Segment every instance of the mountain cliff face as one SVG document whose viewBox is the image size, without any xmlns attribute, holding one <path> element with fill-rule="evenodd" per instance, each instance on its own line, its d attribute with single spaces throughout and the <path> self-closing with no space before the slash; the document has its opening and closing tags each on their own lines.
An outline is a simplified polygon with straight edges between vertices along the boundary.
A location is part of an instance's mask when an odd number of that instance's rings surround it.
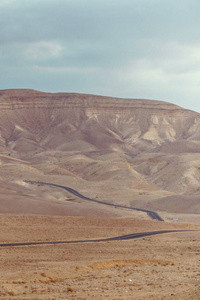
<svg viewBox="0 0 200 300">
<path fill-rule="evenodd" d="M 167 145 L 179 141 L 200 141 L 200 115 L 172 104 L 159 101 L 131 99 L 120 99 L 90 95 L 74 94 L 65 94 L 61 93 L 53 94 L 45 93 L 29 90 L 4 90 L 0 92 L 0 103 L 1 107 L 0 116 L 1 145 L 15 151 L 25 152 L 35 150 L 50 149 L 87 151 L 109 149 L 109 150 L 128 151 L 135 153 L 139 153 L 143 151 L 156 149 L 159 146 Z"/>
<path fill-rule="evenodd" d="M 148 200 L 183 194 L 191 195 L 200 193 L 200 114 L 166 102 L 140 99 L 124 99 L 72 93 L 44 93 L 31 90 L 0 90 L 0 157 L 1 161 L 0 170 L 0 177 L 3 181 L 12 182 L 26 178 L 31 179 L 55 182 L 63 184 L 69 183 L 73 187 L 79 186 L 82 192 L 88 193 L 92 196 L 95 190 L 97 197 L 129 204 L 137 200 L 141 207 Z M 195 206 L 195 212 L 200 211 L 200 204 Z M 181 201 L 179 196 L 177 201 Z"/>
</svg>

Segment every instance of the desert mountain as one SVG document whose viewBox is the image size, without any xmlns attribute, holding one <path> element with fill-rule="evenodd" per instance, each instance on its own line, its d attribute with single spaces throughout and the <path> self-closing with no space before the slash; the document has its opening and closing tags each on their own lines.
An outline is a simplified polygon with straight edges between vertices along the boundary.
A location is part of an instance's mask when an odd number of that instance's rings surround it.
<svg viewBox="0 0 200 300">
<path fill-rule="evenodd" d="M 198 149 L 197 143 L 193 144 L 194 142 L 200 141 L 200 114 L 184 109 L 172 104 L 159 101 L 136 99 L 121 99 L 89 95 L 75 94 L 65 94 L 61 93 L 53 94 L 45 93 L 29 90 L 4 90 L 0 92 L 0 99 L 1 109 L 0 114 L 1 144 L 12 150 L 22 152 L 32 151 L 37 149 L 41 151 L 49 149 L 67 151 L 71 150 L 84 151 L 106 150 L 117 151 L 130 151 L 135 154 L 160 147 L 159 152 L 171 151 L 167 145 L 174 143 L 173 149 L 182 148 L 180 142 L 184 142 L 186 150 L 189 146 L 189 152 L 193 152 L 193 148 Z M 187 143 L 192 141 L 192 147 Z"/>
<path fill-rule="evenodd" d="M 20 192 L 25 196 L 40 199 L 44 198 L 48 201 L 60 201 L 66 197 L 62 192 L 57 194 L 47 189 L 42 194 L 34 187 L 28 189 L 26 185 L 22 184 L 23 179 L 37 180 L 56 183 L 70 186 L 89 196 L 123 204 L 136 205 L 140 207 L 151 206 L 155 209 L 157 204 L 158 209 L 172 211 L 178 204 L 180 212 L 200 213 L 200 202 L 198 198 L 200 191 L 200 114 L 166 102 L 140 99 L 124 99 L 82 94 L 68 93 L 44 93 L 32 90 L 0 90 L 0 159 L 1 163 L 0 168 L 1 188 L 10 190 L 14 193 L 16 184 L 21 183 Z M 195 195 L 195 201 L 190 201 L 191 195 Z M 185 206 L 180 204 L 188 202 Z"/>
</svg>

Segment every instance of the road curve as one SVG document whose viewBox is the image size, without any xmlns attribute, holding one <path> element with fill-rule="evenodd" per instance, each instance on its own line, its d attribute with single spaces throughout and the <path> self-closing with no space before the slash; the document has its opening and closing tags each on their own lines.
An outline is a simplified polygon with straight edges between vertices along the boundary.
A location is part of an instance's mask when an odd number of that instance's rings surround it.
<svg viewBox="0 0 200 300">
<path fill-rule="evenodd" d="M 120 236 L 110 238 L 98 239 L 84 240 L 64 241 L 57 241 L 33 242 L 29 242 L 9 243 L 2 243 L 1 242 L 0 247 L 8 247 L 23 246 L 42 245 L 61 244 L 67 244 L 82 243 L 97 242 L 116 241 L 123 240 L 127 240 L 136 239 L 148 236 L 156 235 L 160 234 L 169 233 L 179 232 L 196 231 L 194 230 L 165 230 L 161 231 L 155 231 L 149 232 L 137 233 Z"/>
<path fill-rule="evenodd" d="M 36 181 L 24 180 L 25 183 L 34 183 L 46 185 L 52 186 L 64 189 L 71 193 L 72 194 L 82 199 L 92 202 L 105 205 L 110 206 L 127 209 L 139 211 L 147 213 L 151 219 L 159 221 L 164 221 L 156 212 L 148 210 L 136 208 L 119 205 L 106 202 L 97 200 L 90 198 L 84 196 L 75 190 L 69 187 L 64 186 L 56 184 L 49 183 Z"/>
<path fill-rule="evenodd" d="M 41 242 L 43 241 L 30 242 L 8 243 L 2 243 L 1 242 L 0 247 L 7 247 L 26 246 L 43 245 L 64 244 L 86 243 L 97 242 L 117 241 L 124 240 L 128 240 L 142 238 L 147 236 L 158 235 L 158 234 L 171 233 L 182 232 L 195 231 L 197 230 L 163 230 L 161 231 L 154 231 L 148 232 L 136 233 L 120 236 L 108 238 L 98 239 L 75 240 L 61 241 L 49 241 Z M 57 187 L 62 188 L 66 190 L 80 198 L 90 201 L 106 205 L 118 207 L 135 210 L 142 211 L 148 213 L 151 218 L 159 221 L 163 221 L 157 213 L 151 211 L 135 208 L 128 207 L 109 203 L 92 199 L 91 199 L 80 194 L 76 191 L 68 187 L 62 186 L 60 185 L 41 182 L 24 180 L 24 182 L 31 183 L 35 183 L 48 185 Z"/>
</svg>

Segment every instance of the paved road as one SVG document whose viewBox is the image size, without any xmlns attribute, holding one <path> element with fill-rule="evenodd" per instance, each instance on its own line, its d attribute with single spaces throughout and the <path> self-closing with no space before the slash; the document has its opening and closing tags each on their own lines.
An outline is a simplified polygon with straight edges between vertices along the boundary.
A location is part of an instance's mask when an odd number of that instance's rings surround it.
<svg viewBox="0 0 200 300">
<path fill-rule="evenodd" d="M 136 208 L 119 205 L 106 202 L 97 200 L 90 198 L 84 196 L 75 190 L 69 187 L 64 186 L 50 183 L 34 181 L 24 180 L 24 182 L 29 183 L 34 183 L 46 185 L 52 186 L 64 189 L 71 193 L 72 194 L 82 199 L 92 202 L 105 205 L 110 206 L 127 209 L 139 211 L 147 213 L 150 217 L 151 219 L 159 221 L 164 221 L 156 212 L 148 210 Z"/>
<path fill-rule="evenodd" d="M 0 247 L 6 247 L 25 246 L 40 245 L 61 244 L 83 243 L 96 242 L 114 241 L 125 240 L 136 239 L 148 236 L 156 235 L 160 234 L 177 232 L 196 231 L 194 230 L 164 230 L 162 231 L 154 231 L 148 232 L 136 233 L 120 236 L 110 238 L 85 240 L 64 241 L 60 241 L 30 242 L 8 243 L 2 243 L 1 242 Z M 76 191 L 68 187 L 63 186 L 59 185 L 41 182 L 32 181 L 28 181 L 24 180 L 24 182 L 33 183 L 43 184 L 57 187 L 62 188 L 66 190 L 80 198 L 90 201 L 102 204 L 107 205 L 124 208 L 128 209 L 132 209 L 140 211 L 143 211 L 147 213 L 154 219 L 156 219 L 160 221 L 163 221 L 158 215 L 157 213 L 151 211 L 134 208 L 123 206 L 112 204 L 105 202 L 92 199 L 91 199 L 80 194 Z"/>
<path fill-rule="evenodd" d="M 101 239 L 84 240 L 64 241 L 56 241 L 34 242 L 30 242 L 10 243 L 2 243 L 1 242 L 0 247 L 7 247 L 22 246 L 41 245 L 60 244 L 65 244 L 80 243 L 99 242 L 112 241 L 125 240 L 136 239 L 141 238 L 147 236 L 162 234 L 167 233 L 180 232 L 193 231 L 195 230 L 165 230 L 163 231 L 155 231 L 149 232 L 137 233 L 126 235 L 109 238 Z"/>
</svg>

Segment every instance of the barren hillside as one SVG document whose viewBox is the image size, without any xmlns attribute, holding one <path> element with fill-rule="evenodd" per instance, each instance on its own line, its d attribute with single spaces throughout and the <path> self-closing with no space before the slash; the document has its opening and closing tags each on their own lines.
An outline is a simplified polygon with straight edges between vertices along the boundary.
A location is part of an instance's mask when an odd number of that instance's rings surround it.
<svg viewBox="0 0 200 300">
<path fill-rule="evenodd" d="M 2 145 L 12 150 L 21 152 L 34 151 L 34 149 L 43 150 L 51 149 L 64 151 L 69 150 L 87 151 L 98 150 L 106 150 L 131 151 L 135 153 L 154 149 L 159 146 L 164 146 L 159 151 L 165 151 L 165 148 L 169 143 L 176 142 L 174 148 L 178 147 L 177 142 L 188 141 L 200 141 L 200 114 L 183 109 L 175 105 L 159 101 L 136 99 L 121 99 L 90 95 L 60 93 L 54 94 L 45 93 L 29 90 L 5 90 L 0 92 L 1 114 L 0 122 Z M 193 148 L 189 148 L 191 153 Z M 185 147 L 188 148 L 188 142 Z"/>
<path fill-rule="evenodd" d="M 200 114 L 166 102 L 140 99 L 123 99 L 81 94 L 65 93 L 44 93 L 32 90 L 0 90 L 0 97 L 0 152 L 0 171 L 1 187 L 8 190 L 12 198 L 17 186 L 25 199 L 44 199 L 48 202 L 57 201 L 62 204 L 67 195 L 63 191 L 56 192 L 49 188 L 38 191 L 38 188 L 23 183 L 23 179 L 39 180 L 61 184 L 70 186 L 91 197 L 128 205 L 137 205 L 144 208 L 150 201 L 156 211 L 156 204 L 160 210 L 172 212 L 178 206 L 180 212 L 200 213 L 200 202 L 198 198 L 200 191 Z M 190 201 L 188 197 L 178 197 L 178 195 L 195 195 L 197 201 Z M 21 210 L 27 212 L 26 202 L 22 201 Z M 6 206 L 5 199 L 0 199 L 2 203 Z M 181 205 L 186 202 L 186 198 L 188 205 Z M 60 214 L 58 209 L 52 207 Z M 170 203 L 165 199 L 170 199 Z"/>
</svg>

